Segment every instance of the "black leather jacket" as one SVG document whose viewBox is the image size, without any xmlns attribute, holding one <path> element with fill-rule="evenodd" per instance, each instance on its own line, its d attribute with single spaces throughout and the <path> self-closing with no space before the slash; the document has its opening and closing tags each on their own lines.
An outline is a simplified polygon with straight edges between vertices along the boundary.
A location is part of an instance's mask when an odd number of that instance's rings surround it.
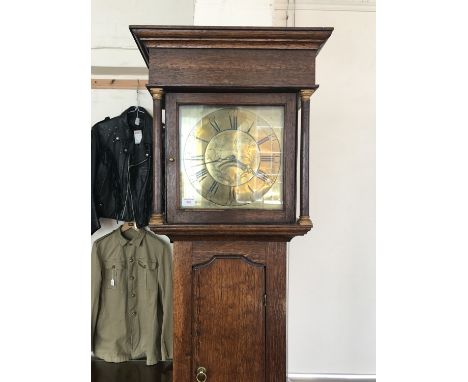
<svg viewBox="0 0 468 382">
<path fill-rule="evenodd" d="M 137 115 L 135 107 L 130 107 L 119 116 L 112 118 L 108 117 L 92 127 L 91 147 L 92 159 L 91 165 L 92 185 L 91 234 L 100 228 L 99 217 L 110 218 L 123 221 L 135 221 L 138 227 L 147 226 L 151 214 L 152 190 L 152 118 L 146 110 L 140 107 L 138 113 L 139 125 L 135 124 Z"/>
</svg>

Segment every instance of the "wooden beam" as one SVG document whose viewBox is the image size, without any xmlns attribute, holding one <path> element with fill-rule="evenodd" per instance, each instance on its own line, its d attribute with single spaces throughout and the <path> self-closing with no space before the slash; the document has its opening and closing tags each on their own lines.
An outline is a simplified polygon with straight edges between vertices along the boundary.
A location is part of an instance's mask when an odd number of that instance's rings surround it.
<svg viewBox="0 0 468 382">
<path fill-rule="evenodd" d="M 91 79 L 91 89 L 124 89 L 135 90 L 137 89 L 142 90 L 146 90 L 146 86 L 149 80 L 143 79 Z"/>
</svg>

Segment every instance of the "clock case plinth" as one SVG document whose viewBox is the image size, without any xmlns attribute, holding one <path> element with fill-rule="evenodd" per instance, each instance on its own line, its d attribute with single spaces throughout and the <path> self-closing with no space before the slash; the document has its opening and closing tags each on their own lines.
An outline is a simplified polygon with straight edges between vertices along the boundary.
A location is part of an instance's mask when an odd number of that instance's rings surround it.
<svg viewBox="0 0 468 382">
<path fill-rule="evenodd" d="M 174 342 L 173 379 L 178 382 L 196 381 L 198 369 L 205 370 L 208 381 L 227 382 L 235 379 L 255 382 L 284 382 L 286 378 L 286 243 L 294 237 L 306 234 L 313 227 L 309 215 L 309 98 L 318 87 L 315 81 L 315 58 L 334 28 L 213 27 L 150 26 L 131 26 L 130 30 L 149 70 L 149 82 L 147 86 L 153 98 L 153 151 L 153 212 L 149 227 L 157 234 L 167 235 L 174 244 L 173 258 L 174 264 Z M 210 213 L 203 219 L 174 223 L 172 218 L 178 214 L 177 206 L 168 202 L 167 194 L 176 193 L 174 176 L 168 177 L 168 171 L 177 157 L 173 147 L 167 147 L 165 137 L 178 128 L 166 113 L 166 127 L 162 123 L 163 109 L 167 108 L 166 98 L 183 96 L 188 93 L 194 98 L 218 93 L 221 98 L 229 94 L 250 97 L 270 96 L 281 93 L 290 95 L 294 101 L 294 120 L 289 128 L 294 130 L 294 143 L 287 154 L 293 158 L 287 188 L 292 196 L 283 211 L 287 219 L 257 219 L 210 220 Z M 297 161 L 299 165 L 299 216 L 296 215 L 296 175 Z M 302 109 L 299 132 L 297 116 Z"/>
</svg>

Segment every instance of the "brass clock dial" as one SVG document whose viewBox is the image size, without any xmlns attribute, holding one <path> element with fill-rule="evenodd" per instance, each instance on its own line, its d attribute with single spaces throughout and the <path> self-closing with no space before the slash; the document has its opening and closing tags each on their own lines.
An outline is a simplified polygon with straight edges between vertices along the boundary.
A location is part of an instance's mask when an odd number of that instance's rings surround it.
<svg viewBox="0 0 468 382">
<path fill-rule="evenodd" d="M 230 207 L 242 206 L 257 202 L 262 199 L 277 181 L 280 173 L 282 156 L 280 139 L 267 121 L 255 113 L 240 107 L 230 107 L 216 110 L 203 117 L 191 130 L 186 140 L 184 150 L 184 167 L 185 175 L 194 189 L 205 199 L 219 206 Z"/>
</svg>

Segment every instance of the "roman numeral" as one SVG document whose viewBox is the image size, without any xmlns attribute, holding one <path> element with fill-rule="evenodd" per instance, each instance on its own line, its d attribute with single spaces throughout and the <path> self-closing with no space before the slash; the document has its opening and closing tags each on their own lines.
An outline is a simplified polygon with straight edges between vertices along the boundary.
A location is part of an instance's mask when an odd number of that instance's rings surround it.
<svg viewBox="0 0 468 382">
<path fill-rule="evenodd" d="M 210 124 L 217 133 L 218 133 L 222 130 L 221 129 L 218 124 L 215 118 L 213 121 L 210 121 Z"/>
<path fill-rule="evenodd" d="M 263 161 L 268 162 L 272 162 L 275 160 L 279 159 L 281 155 L 280 153 L 272 153 L 268 154 L 260 154 L 260 160 Z"/>
<path fill-rule="evenodd" d="M 197 171 L 195 175 L 197 179 L 199 182 L 205 179 L 208 173 L 208 170 L 206 168 L 200 169 L 202 170 Z"/>
<path fill-rule="evenodd" d="M 210 186 L 208 190 L 208 194 L 214 196 L 218 190 L 219 188 L 219 184 L 218 182 L 214 180 Z"/>
<path fill-rule="evenodd" d="M 239 129 L 238 128 L 237 121 L 237 114 L 234 114 L 231 118 L 231 114 L 229 114 L 230 125 L 230 129 L 235 130 Z"/>
<path fill-rule="evenodd" d="M 257 140 L 257 145 L 259 146 L 264 143 L 272 139 L 272 135 L 269 135 L 263 138 L 258 141 Z"/>
<path fill-rule="evenodd" d="M 261 180 L 267 183 L 271 183 L 270 177 L 264 172 L 262 170 L 258 170 L 255 175 Z"/>
</svg>

